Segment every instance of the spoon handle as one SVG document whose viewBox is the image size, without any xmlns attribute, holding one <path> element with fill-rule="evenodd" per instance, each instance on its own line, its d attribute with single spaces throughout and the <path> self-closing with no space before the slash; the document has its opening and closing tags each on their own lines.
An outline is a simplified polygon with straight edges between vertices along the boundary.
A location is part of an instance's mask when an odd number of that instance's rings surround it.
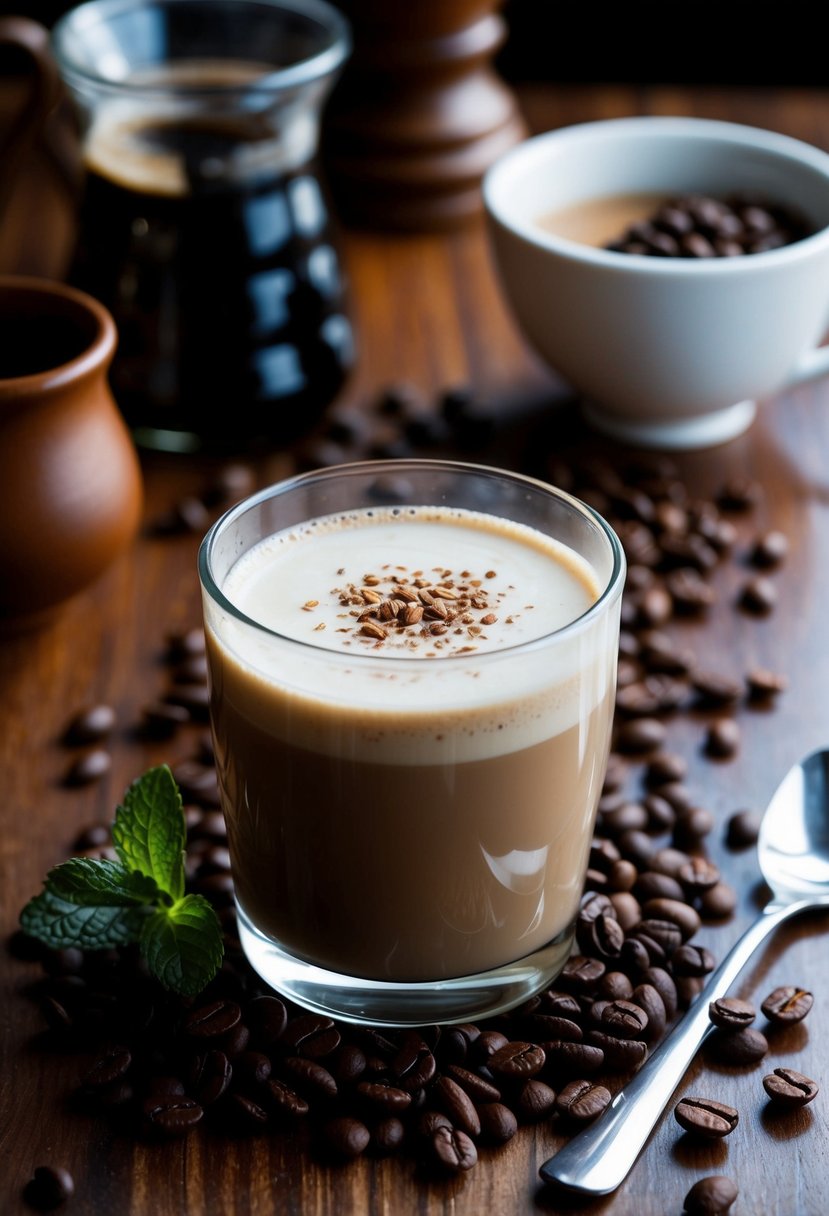
<svg viewBox="0 0 829 1216">
<path fill-rule="evenodd" d="M 787 918 L 811 906 L 809 901 L 782 904 L 771 901 L 737 942 L 713 974 L 692 1006 L 642 1068 L 614 1098 L 606 1111 L 598 1121 L 575 1137 L 539 1169 L 542 1178 L 585 1194 L 606 1194 L 616 1189 L 626 1177 L 655 1124 L 706 1035 L 712 1028 L 708 1014 L 709 1002 L 725 995 L 754 952 L 771 932 Z"/>
</svg>

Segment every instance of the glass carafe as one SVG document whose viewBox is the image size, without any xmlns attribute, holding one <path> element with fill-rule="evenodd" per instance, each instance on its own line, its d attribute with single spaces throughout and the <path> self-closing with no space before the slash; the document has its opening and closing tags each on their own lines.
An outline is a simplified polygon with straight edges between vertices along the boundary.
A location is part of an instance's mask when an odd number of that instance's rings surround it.
<svg viewBox="0 0 829 1216">
<path fill-rule="evenodd" d="M 115 395 L 139 442 L 161 448 L 233 450 L 254 441 L 287 442 L 311 428 L 340 387 L 353 360 L 353 340 L 337 243 L 316 159 L 322 105 L 350 48 L 348 25 L 340 14 L 321 0 L 93 0 L 70 11 L 55 27 L 51 46 L 80 116 L 85 187 L 79 222 L 79 244 L 69 277 L 112 309 L 120 336 L 112 377 Z"/>
</svg>

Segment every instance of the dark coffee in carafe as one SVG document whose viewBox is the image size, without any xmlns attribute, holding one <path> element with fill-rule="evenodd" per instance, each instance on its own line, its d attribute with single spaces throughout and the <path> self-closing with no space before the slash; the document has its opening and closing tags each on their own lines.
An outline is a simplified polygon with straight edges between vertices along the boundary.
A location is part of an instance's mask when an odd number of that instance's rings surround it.
<svg viewBox="0 0 829 1216">
<path fill-rule="evenodd" d="M 105 108 L 87 134 L 85 153 L 87 180 L 72 280 L 106 303 L 116 316 L 120 341 L 111 377 L 116 398 L 140 441 L 163 447 L 231 448 L 255 439 L 289 440 L 310 429 L 343 383 L 354 354 L 340 261 L 324 192 L 314 160 L 315 137 L 301 113 L 276 115 L 266 107 L 222 113 L 221 107 L 188 106 L 186 95 L 177 112 L 135 115 L 126 103 Z M 203 88 L 256 78 L 256 65 L 197 65 L 187 64 L 187 83 Z M 164 71 L 163 85 L 181 84 L 173 66 Z"/>
</svg>

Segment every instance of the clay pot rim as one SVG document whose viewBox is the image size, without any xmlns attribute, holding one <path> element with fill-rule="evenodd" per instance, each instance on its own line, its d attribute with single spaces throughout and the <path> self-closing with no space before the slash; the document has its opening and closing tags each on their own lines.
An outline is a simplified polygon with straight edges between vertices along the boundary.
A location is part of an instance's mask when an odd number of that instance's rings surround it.
<svg viewBox="0 0 829 1216">
<path fill-rule="evenodd" d="M 62 388 L 109 364 L 114 356 L 117 335 L 114 322 L 108 310 L 94 297 L 62 282 L 30 276 L 0 274 L 0 299 L 17 296 L 33 299 L 39 298 L 50 303 L 56 316 L 91 318 L 94 324 L 92 336 L 82 351 L 68 361 L 21 376 L 0 378 L 0 402 L 32 395 L 41 396 L 45 393 Z"/>
</svg>

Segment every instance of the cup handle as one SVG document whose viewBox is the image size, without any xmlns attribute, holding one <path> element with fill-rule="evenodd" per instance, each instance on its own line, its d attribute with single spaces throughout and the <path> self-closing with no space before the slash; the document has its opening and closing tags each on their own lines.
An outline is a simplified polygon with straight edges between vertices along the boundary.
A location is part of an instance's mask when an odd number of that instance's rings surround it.
<svg viewBox="0 0 829 1216">
<path fill-rule="evenodd" d="M 27 149 L 39 134 L 47 118 L 59 101 L 62 89 L 59 71 L 51 52 L 49 31 L 35 20 L 21 16 L 0 17 L 0 53 L 4 47 L 14 47 L 31 73 L 31 85 L 25 103 L 12 118 L 11 124 L 5 132 L 0 131 L 0 163 L 4 167 L 0 178 L 0 214 L 1 216 L 12 190 L 21 159 Z"/>
<path fill-rule="evenodd" d="M 788 388 L 817 379 L 829 373 L 829 345 L 811 349 L 805 352 L 795 365 L 785 383 L 784 387 Z"/>
</svg>

